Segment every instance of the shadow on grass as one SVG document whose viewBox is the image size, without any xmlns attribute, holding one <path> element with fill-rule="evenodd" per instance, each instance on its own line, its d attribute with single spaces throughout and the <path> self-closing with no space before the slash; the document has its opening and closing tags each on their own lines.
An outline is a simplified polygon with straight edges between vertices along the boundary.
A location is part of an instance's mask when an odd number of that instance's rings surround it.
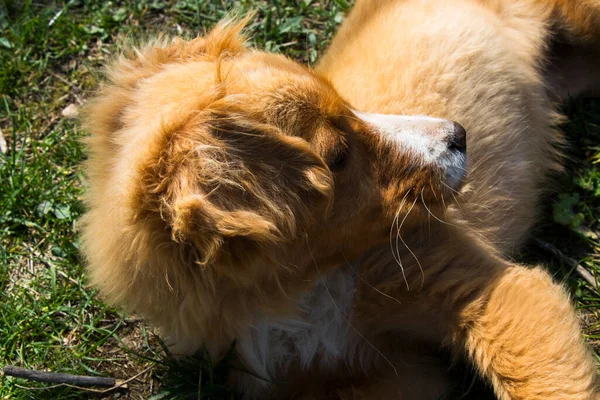
<svg viewBox="0 0 600 400">
<path fill-rule="evenodd" d="M 216 363 L 212 362 L 209 355 L 205 350 L 201 351 L 190 357 L 180 358 L 173 358 L 166 347 L 160 342 L 165 355 L 154 370 L 153 375 L 154 379 L 160 382 L 160 390 L 149 399 L 152 400 L 216 399 L 236 399 L 236 394 L 231 387 L 226 386 L 227 377 L 235 359 L 235 343 L 233 343 L 225 357 Z"/>
</svg>

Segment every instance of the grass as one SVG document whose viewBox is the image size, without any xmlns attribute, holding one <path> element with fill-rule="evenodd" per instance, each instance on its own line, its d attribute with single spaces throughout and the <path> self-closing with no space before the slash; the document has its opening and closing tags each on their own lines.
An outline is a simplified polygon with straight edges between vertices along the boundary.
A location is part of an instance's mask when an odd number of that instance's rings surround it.
<svg viewBox="0 0 600 400">
<path fill-rule="evenodd" d="M 539 225 L 534 233 L 536 237 L 550 243 L 567 257 L 575 260 L 593 274 L 596 284 L 600 282 L 600 100 L 590 100 L 575 99 L 563 108 L 570 121 L 563 127 L 567 137 L 566 156 L 566 172 L 558 177 L 554 193 L 547 197 L 545 219 Z M 600 352 L 600 293 L 592 290 L 576 273 L 574 267 L 565 261 L 565 257 L 548 258 L 548 254 L 541 254 L 538 249 L 528 248 L 530 254 L 538 255 L 537 262 L 545 262 L 556 276 L 567 284 L 582 314 L 586 338 L 596 353 L 597 359 Z"/>
<path fill-rule="evenodd" d="M 78 252 L 77 221 L 83 210 L 81 201 L 84 178 L 79 167 L 84 156 L 80 142 L 83 135 L 73 120 L 62 115 L 62 111 L 71 104 L 80 105 L 92 91 L 98 81 L 97 68 L 117 49 L 115 44 L 128 36 L 139 37 L 162 31 L 192 36 L 211 26 L 230 10 L 258 12 L 250 27 L 254 44 L 268 50 L 282 52 L 306 64 L 314 63 L 352 2 L 343 0 L 314 1 L 306 0 L 241 1 L 209 0 L 134 1 L 128 0 L 109 2 L 85 0 L 63 2 L 5 1 L 0 3 L 0 126 L 8 145 L 6 153 L 0 155 L 0 366 L 10 364 L 28 368 L 94 375 L 105 375 L 123 379 L 140 375 L 128 384 L 128 390 L 112 397 L 143 399 L 175 399 L 196 398 L 202 370 L 202 398 L 223 399 L 236 396 L 223 385 L 228 361 L 215 365 L 205 357 L 175 362 L 168 360 L 157 336 L 137 320 L 103 304 L 86 284 Z M 566 108 L 572 120 L 565 127 L 569 137 L 567 173 L 559 177 L 558 194 L 548 198 L 545 220 L 535 234 L 584 265 L 594 273 L 600 273 L 600 146 L 600 102 L 576 100 Z M 558 277 L 566 282 L 584 316 L 587 338 L 595 347 L 600 337 L 597 315 L 600 308 L 600 296 L 589 289 L 561 258 L 553 258 L 533 245 L 526 253 L 527 259 L 544 261 Z M 32 388 L 45 386 L 5 377 L 0 379 L 0 399 L 78 399 L 96 395 L 64 387 L 37 391 Z"/>
</svg>

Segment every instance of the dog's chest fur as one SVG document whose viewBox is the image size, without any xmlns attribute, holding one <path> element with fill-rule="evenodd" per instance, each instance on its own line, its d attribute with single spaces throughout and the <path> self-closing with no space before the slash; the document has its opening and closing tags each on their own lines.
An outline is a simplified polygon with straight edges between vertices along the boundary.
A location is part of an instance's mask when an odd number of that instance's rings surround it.
<svg viewBox="0 0 600 400">
<path fill-rule="evenodd" d="M 351 268 L 340 268 L 331 275 L 317 282 L 312 292 L 303 297 L 299 304 L 300 312 L 295 316 L 282 319 L 271 319 L 261 316 L 245 338 L 239 338 L 237 344 L 238 356 L 245 361 L 247 368 L 260 377 L 266 380 L 275 380 L 293 363 L 305 368 L 316 363 L 318 367 L 325 369 L 333 368 L 347 353 L 350 333 L 352 329 L 349 325 L 350 314 L 355 290 L 355 276 Z"/>
</svg>

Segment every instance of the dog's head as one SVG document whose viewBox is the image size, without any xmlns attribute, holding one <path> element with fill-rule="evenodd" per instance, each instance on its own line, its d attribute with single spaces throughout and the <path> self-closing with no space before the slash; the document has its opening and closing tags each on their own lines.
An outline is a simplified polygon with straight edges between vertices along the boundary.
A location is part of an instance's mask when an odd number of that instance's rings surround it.
<svg viewBox="0 0 600 400">
<path fill-rule="evenodd" d="M 136 287 L 136 279 L 166 280 L 174 298 L 188 296 L 181 287 L 193 281 L 217 291 L 217 286 L 233 281 L 236 287 L 253 287 L 276 279 L 278 286 L 293 285 L 294 275 L 305 279 L 316 266 L 325 269 L 348 260 L 387 240 L 393 222 L 415 223 L 430 210 L 439 210 L 463 179 L 465 163 L 465 132 L 454 122 L 431 118 L 368 114 L 355 111 L 337 95 L 329 83 L 305 67 L 279 55 L 247 50 L 239 33 L 241 24 L 221 24 L 207 36 L 190 41 L 177 40 L 123 55 L 108 71 L 109 81 L 87 108 L 84 124 L 92 134 L 89 143 L 87 214 L 84 221 L 84 249 L 89 261 L 92 278 L 107 296 L 141 309 L 141 292 L 132 296 L 127 290 L 160 291 L 159 285 Z M 169 294 L 154 296 L 165 301 Z"/>
</svg>

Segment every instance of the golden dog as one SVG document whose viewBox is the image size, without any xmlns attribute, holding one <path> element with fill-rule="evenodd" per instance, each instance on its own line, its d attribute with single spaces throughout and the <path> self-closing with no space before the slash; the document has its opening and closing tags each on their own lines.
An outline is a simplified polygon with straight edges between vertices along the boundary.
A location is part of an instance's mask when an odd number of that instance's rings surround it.
<svg viewBox="0 0 600 400">
<path fill-rule="evenodd" d="M 367 398 L 436 399 L 445 394 L 450 384 L 439 348 L 472 363 L 500 399 L 600 399 L 594 361 L 582 340 L 576 316 L 564 290 L 541 268 L 525 268 L 501 258 L 519 247 L 535 219 L 537 201 L 548 172 L 558 168 L 560 135 L 553 127 L 559 119 L 550 98 L 594 89 L 596 55 L 590 52 L 600 35 L 600 6 L 596 1 L 476 0 L 359 0 L 314 72 L 281 56 L 245 49 L 241 23 L 222 22 L 208 35 L 191 41 L 175 40 L 128 51 L 107 68 L 108 81 L 87 108 L 83 122 L 89 132 L 87 211 L 83 223 L 83 248 L 92 282 L 107 300 L 141 315 L 160 328 L 176 353 L 187 354 L 205 346 L 214 358 L 224 353 L 235 339 L 240 363 L 253 374 L 232 372 L 231 380 L 245 397 Z M 467 128 L 469 149 L 467 161 L 465 132 Z"/>
</svg>

